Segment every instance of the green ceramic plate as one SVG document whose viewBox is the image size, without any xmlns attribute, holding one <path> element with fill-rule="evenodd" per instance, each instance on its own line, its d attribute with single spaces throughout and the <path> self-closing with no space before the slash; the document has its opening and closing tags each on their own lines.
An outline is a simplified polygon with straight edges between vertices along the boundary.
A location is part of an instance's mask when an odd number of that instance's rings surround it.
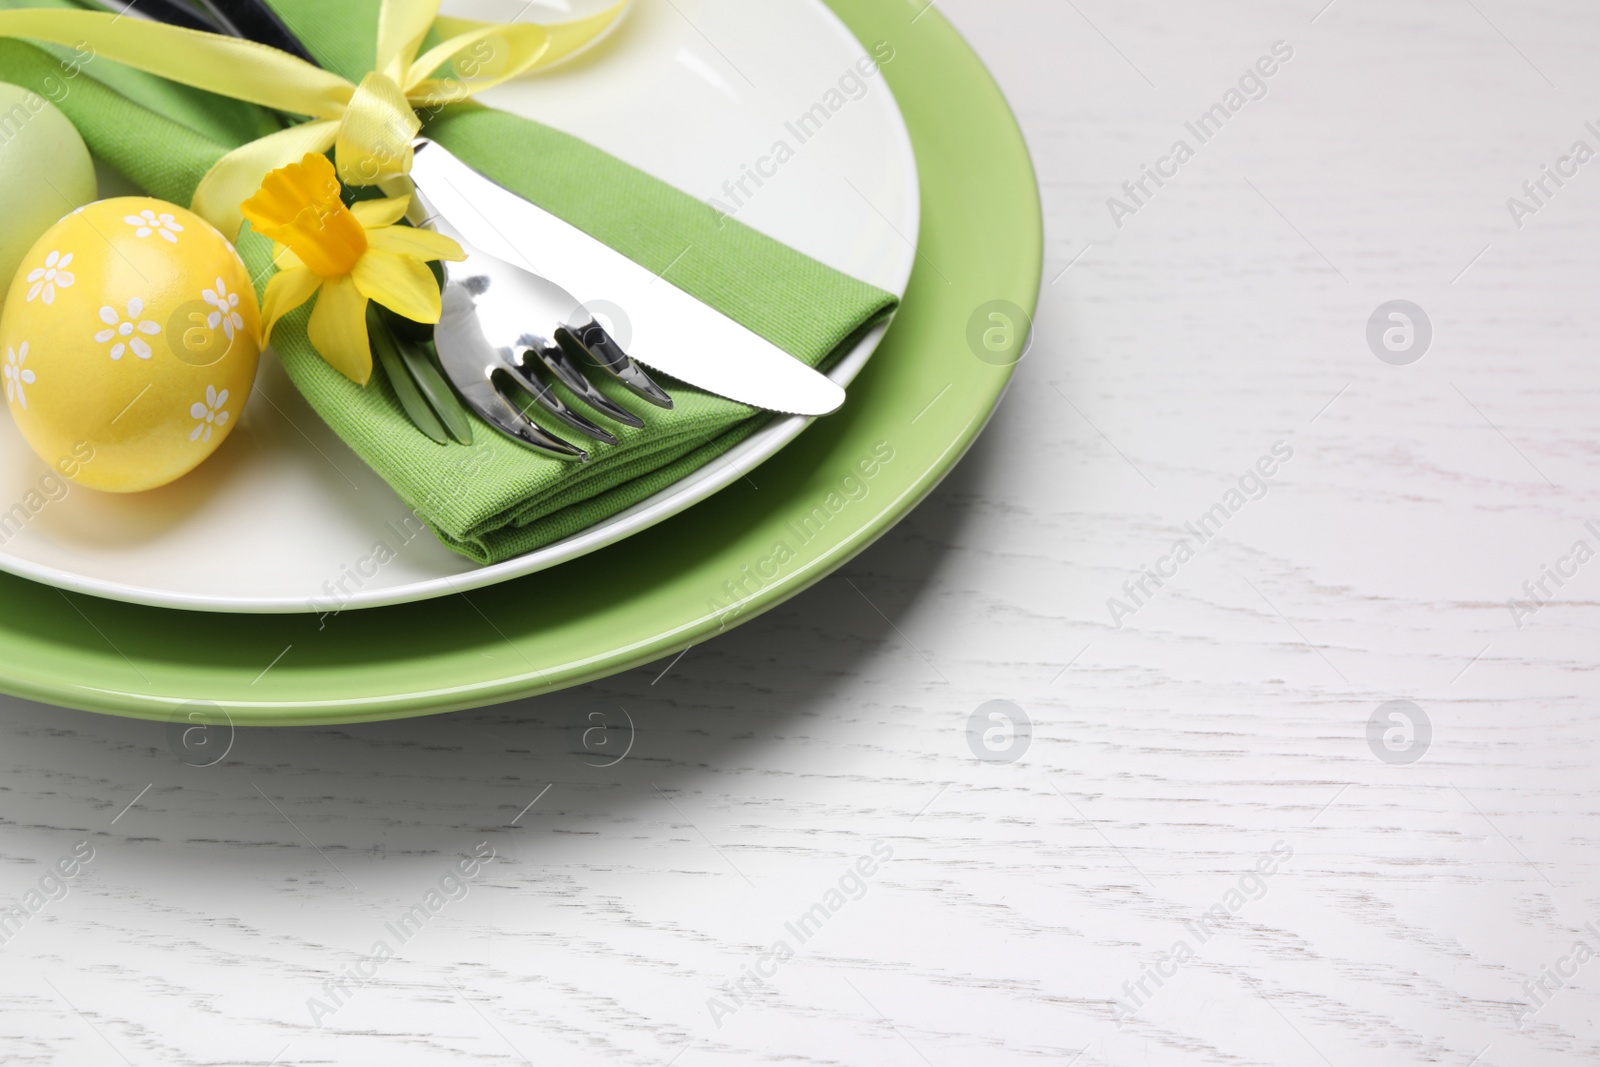
<svg viewBox="0 0 1600 1067">
<path fill-rule="evenodd" d="M 239 726 L 330 723 L 416 716 L 490 704 L 579 684 L 668 656 L 796 595 L 856 555 L 914 507 L 956 463 L 989 419 L 1009 379 L 1038 295 L 1042 250 L 1038 191 L 1024 141 L 1000 92 L 962 38 L 925 0 L 828 0 L 860 40 L 893 42 L 898 57 L 885 71 L 910 129 L 920 174 L 923 213 L 917 269 L 890 335 L 853 385 L 843 411 L 820 421 L 759 471 L 759 491 L 744 482 L 624 543 L 545 572 L 466 595 L 332 617 L 215 615 L 154 609 L 86 597 L 0 573 L 0 690 L 60 705 L 144 718 L 169 719 L 188 701 L 214 702 Z"/>
</svg>

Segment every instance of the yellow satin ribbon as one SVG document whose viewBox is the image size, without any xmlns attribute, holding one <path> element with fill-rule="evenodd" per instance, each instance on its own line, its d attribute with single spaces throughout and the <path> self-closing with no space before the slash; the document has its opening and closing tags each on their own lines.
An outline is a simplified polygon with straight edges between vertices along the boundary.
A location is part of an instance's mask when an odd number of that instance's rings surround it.
<svg viewBox="0 0 1600 1067">
<path fill-rule="evenodd" d="M 371 185 L 409 172 L 414 138 L 422 125 L 415 111 L 437 109 L 564 58 L 604 33 L 627 6 L 623 0 L 599 14 L 558 24 L 486 23 L 437 16 L 439 0 L 382 0 L 373 70 L 355 83 L 290 54 L 253 42 L 105 13 L 51 9 L 0 11 L 0 35 L 88 47 L 97 55 L 173 81 L 292 114 L 309 116 L 310 120 L 229 151 L 200 181 L 190 207 L 232 238 L 243 224 L 239 204 L 255 192 L 268 171 L 334 148 L 340 177 L 346 184 Z M 418 56 L 430 27 L 438 30 L 443 42 Z M 436 76 L 446 66 L 455 73 Z"/>
</svg>

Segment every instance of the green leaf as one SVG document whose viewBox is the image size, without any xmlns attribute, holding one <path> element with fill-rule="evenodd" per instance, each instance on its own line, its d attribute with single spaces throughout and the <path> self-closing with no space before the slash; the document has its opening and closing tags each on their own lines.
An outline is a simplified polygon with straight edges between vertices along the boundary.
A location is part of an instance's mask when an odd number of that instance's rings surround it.
<svg viewBox="0 0 1600 1067">
<path fill-rule="evenodd" d="M 473 433 L 467 411 L 438 367 L 431 341 L 414 341 L 397 334 L 397 346 L 400 357 L 405 363 L 417 387 L 450 435 L 460 444 L 469 445 L 473 443 Z"/>
<path fill-rule="evenodd" d="M 441 445 L 449 444 L 450 436 L 419 388 L 402 356 L 396 340 L 383 316 L 377 313 L 375 303 L 368 306 L 368 324 L 372 350 L 382 365 L 392 388 L 408 416 L 420 431 Z"/>
<path fill-rule="evenodd" d="M 384 308 L 378 308 L 378 313 L 388 324 L 398 352 L 419 392 L 425 399 L 449 434 L 460 444 L 469 445 L 473 443 L 473 431 L 467 411 L 454 389 L 442 373 L 431 338 L 433 326 L 414 322 Z"/>
</svg>

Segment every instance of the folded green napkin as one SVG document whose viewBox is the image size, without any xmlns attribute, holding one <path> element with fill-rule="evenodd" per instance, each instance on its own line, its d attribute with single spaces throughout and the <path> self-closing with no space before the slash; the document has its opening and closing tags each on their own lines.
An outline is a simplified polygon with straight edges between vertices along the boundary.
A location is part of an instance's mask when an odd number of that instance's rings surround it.
<svg viewBox="0 0 1600 1067">
<path fill-rule="evenodd" d="M 676 407 L 663 412 L 612 385 L 605 391 L 644 420 L 643 429 L 611 425 L 620 442 L 614 447 L 574 437 L 553 421 L 548 428 L 588 448 L 593 458 L 583 465 L 565 463 L 525 450 L 475 419 L 473 445 L 438 445 L 414 428 L 377 366 L 365 389 L 350 382 L 320 359 L 306 339 L 309 304 L 283 318 L 271 338 L 287 373 L 322 418 L 384 478 L 449 547 L 481 563 L 497 562 L 557 541 L 641 501 L 711 461 L 758 429 L 771 416 L 662 377 Z M 447 108 L 428 119 L 424 132 L 481 172 L 617 249 L 812 366 L 824 366 L 894 308 L 894 296 L 840 273 L 715 211 L 711 207 L 574 137 L 528 120 L 468 103 Z M 187 205 L 197 182 L 223 153 L 273 128 L 271 116 L 258 108 L 162 81 L 100 58 L 92 59 L 62 93 L 57 51 L 0 38 L 0 78 L 52 97 L 74 122 L 93 153 L 156 197 Z M 372 66 L 379 0 L 273 0 L 273 5 L 322 64 L 356 82 Z M 246 229 L 237 245 L 262 290 L 269 276 L 270 243 Z M 58 0 L 2 6 L 67 6 Z"/>
</svg>

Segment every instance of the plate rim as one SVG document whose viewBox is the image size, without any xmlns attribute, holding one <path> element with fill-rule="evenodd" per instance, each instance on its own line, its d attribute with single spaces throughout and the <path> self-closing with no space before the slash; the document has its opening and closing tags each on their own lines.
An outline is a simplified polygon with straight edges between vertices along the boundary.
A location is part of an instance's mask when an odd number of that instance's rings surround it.
<svg viewBox="0 0 1600 1067">
<path fill-rule="evenodd" d="M 779 414 L 722 455 L 669 486 L 599 522 L 562 539 L 510 559 L 453 574 L 411 581 L 402 585 L 359 590 L 340 601 L 339 613 L 410 604 L 473 591 L 541 572 L 622 541 L 698 505 L 777 455 L 817 420 L 813 417 Z M 76 593 L 139 606 L 204 613 L 255 615 L 315 615 L 321 611 L 315 597 L 241 596 L 177 592 L 170 589 L 104 579 L 7 554 L 0 545 L 0 572 Z M 902 300 L 914 269 L 921 224 L 920 178 L 910 135 L 893 89 L 885 78 L 881 87 L 888 93 L 888 114 L 896 135 L 894 147 L 911 179 L 905 194 L 910 221 L 897 220 L 908 228 L 910 251 L 896 266 L 897 276 L 889 291 Z M 870 330 L 825 374 L 841 386 L 848 386 L 863 369 L 884 336 L 893 316 Z M 830 31 L 857 49 L 861 44 L 826 0 L 806 0 Z"/>
</svg>

